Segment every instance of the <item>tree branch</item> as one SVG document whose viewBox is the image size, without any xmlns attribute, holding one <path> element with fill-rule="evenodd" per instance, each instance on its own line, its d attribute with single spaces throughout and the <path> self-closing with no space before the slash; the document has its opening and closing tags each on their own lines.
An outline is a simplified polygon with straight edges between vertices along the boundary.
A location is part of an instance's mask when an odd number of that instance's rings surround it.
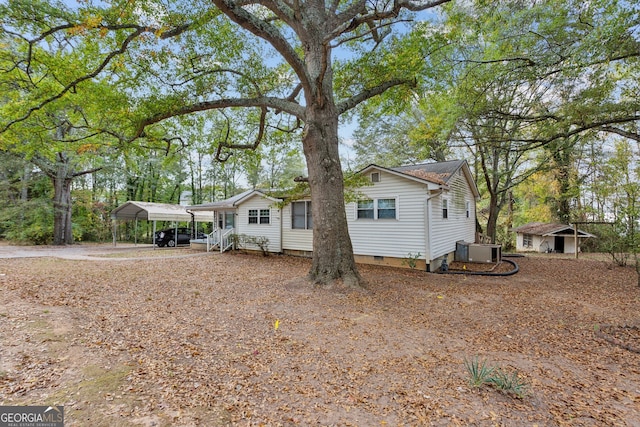
<svg viewBox="0 0 640 427">
<path fill-rule="evenodd" d="M 213 3 L 228 17 L 243 28 L 272 45 L 282 56 L 285 60 L 293 69 L 303 85 L 306 92 L 310 92 L 311 87 L 309 78 L 307 74 L 304 62 L 296 51 L 282 35 L 276 27 L 255 16 L 234 3 L 233 0 L 213 0 Z M 276 14 L 283 13 L 274 2 L 271 6 Z"/>
<path fill-rule="evenodd" d="M 184 106 L 157 114 L 141 121 L 136 130 L 131 140 L 138 138 L 144 135 L 144 129 L 148 126 L 172 117 L 182 116 L 196 112 L 237 107 L 254 107 L 263 109 L 272 108 L 286 112 L 303 120 L 305 117 L 305 109 L 298 104 L 290 102 L 279 98 L 269 97 L 257 97 L 253 98 L 236 98 L 222 99 L 202 102 Z"/>
<path fill-rule="evenodd" d="M 606 132 L 613 133 L 617 134 L 626 138 L 640 142 L 640 135 L 636 133 L 623 130 L 615 127 L 609 126 L 602 126 L 601 130 Z"/>
<path fill-rule="evenodd" d="M 228 126 L 227 131 L 227 136 L 224 141 L 221 141 L 218 145 L 215 156 L 215 159 L 221 162 L 225 162 L 229 158 L 230 154 L 225 155 L 227 156 L 222 157 L 222 148 L 231 149 L 244 149 L 255 150 L 261 142 L 264 136 L 266 126 L 266 122 L 267 108 L 263 107 L 261 111 L 258 134 L 252 144 L 229 144 L 228 141 Z"/>
<path fill-rule="evenodd" d="M 75 172 L 71 174 L 71 177 L 74 178 L 88 174 L 94 173 L 99 171 L 103 169 L 103 167 L 98 167 L 94 168 L 78 172 Z"/>
<path fill-rule="evenodd" d="M 365 90 L 342 102 L 337 105 L 338 114 L 341 114 L 355 107 L 361 103 L 373 97 L 381 94 L 393 87 L 403 85 L 407 85 L 415 87 L 417 83 L 415 79 L 392 79 L 378 86 Z"/>
<path fill-rule="evenodd" d="M 93 71 L 72 81 L 65 86 L 56 94 L 42 101 L 37 105 L 28 109 L 28 111 L 22 116 L 9 122 L 0 128 L 0 134 L 5 132 L 14 125 L 18 123 L 26 120 L 34 113 L 49 104 L 61 98 L 67 93 L 72 91 L 81 83 L 97 77 L 107 66 L 113 58 L 126 52 L 127 49 L 131 42 L 144 33 L 152 32 L 155 33 L 156 29 L 148 27 L 129 25 L 120 25 L 110 26 L 108 25 L 103 27 L 110 30 L 129 29 L 135 29 L 132 33 L 127 36 L 121 44 L 119 48 L 109 53 Z M 173 37 L 185 31 L 190 26 L 184 25 L 160 34 L 160 38 Z M 56 27 L 63 30 L 66 26 Z"/>
<path fill-rule="evenodd" d="M 361 25 L 370 23 L 375 27 L 374 22 L 386 19 L 396 18 L 403 9 L 415 12 L 423 11 L 450 2 L 451 0 L 418 1 L 406 0 L 398 0 L 393 3 L 384 3 L 382 9 L 378 9 L 376 4 L 374 4 L 374 9 L 367 13 L 365 1 L 359 1 L 341 13 L 336 16 L 336 28 L 328 35 L 327 40 L 332 40 L 338 37 L 339 35 L 353 31 Z M 386 7 L 390 4 L 393 7 Z"/>
</svg>

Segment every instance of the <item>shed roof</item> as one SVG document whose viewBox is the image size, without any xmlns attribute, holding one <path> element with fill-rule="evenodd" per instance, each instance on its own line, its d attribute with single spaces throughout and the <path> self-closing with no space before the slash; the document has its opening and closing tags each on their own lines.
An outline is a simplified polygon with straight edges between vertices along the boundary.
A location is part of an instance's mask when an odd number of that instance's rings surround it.
<svg viewBox="0 0 640 427">
<path fill-rule="evenodd" d="M 111 215 L 111 219 L 129 220 L 140 219 L 152 221 L 171 221 L 188 222 L 192 220 L 192 215 L 187 211 L 187 207 L 181 205 L 134 201 L 129 201 L 112 210 Z M 196 222 L 210 222 L 214 219 L 210 213 L 200 212 L 193 212 L 194 217 Z"/>
<path fill-rule="evenodd" d="M 555 223 L 532 222 L 522 226 L 512 229 L 513 232 L 527 234 L 545 236 L 574 235 L 573 227 L 570 225 Z M 578 233 L 579 237 L 596 237 L 596 236 L 578 229 Z"/>
</svg>

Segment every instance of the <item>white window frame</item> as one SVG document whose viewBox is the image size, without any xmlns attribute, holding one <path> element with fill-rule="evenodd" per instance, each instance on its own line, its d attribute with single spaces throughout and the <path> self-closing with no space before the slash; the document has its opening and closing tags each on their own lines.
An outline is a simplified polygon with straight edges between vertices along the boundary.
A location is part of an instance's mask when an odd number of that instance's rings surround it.
<svg viewBox="0 0 640 427">
<path fill-rule="evenodd" d="M 371 180 L 372 183 L 376 183 L 380 182 L 380 172 L 372 172 L 370 176 Z"/>
<path fill-rule="evenodd" d="M 376 204 L 374 199 L 364 199 L 356 202 L 356 220 L 371 220 L 375 219 L 375 206 Z M 370 217 L 360 217 L 360 212 L 368 212 L 372 212 Z M 361 206 L 363 204 L 367 203 L 367 206 Z M 370 201 L 371 207 L 368 206 Z"/>
<path fill-rule="evenodd" d="M 311 207 L 311 201 L 296 201 L 291 203 L 291 230 L 313 230 L 313 221 Z M 305 210 L 304 211 L 304 227 L 296 227 L 295 224 L 294 208 L 294 204 L 299 204 L 304 203 Z"/>
<path fill-rule="evenodd" d="M 399 220 L 399 201 L 397 196 L 395 197 L 377 197 L 368 199 L 364 199 L 356 202 L 355 216 L 355 220 L 366 221 L 376 220 L 387 221 Z M 389 209 L 380 209 L 379 203 L 383 200 L 394 200 L 394 209 L 395 214 L 393 218 L 379 218 L 379 210 L 391 210 Z M 365 210 L 373 210 L 373 217 L 369 218 L 361 218 L 358 213 Z M 364 209 L 360 208 L 360 202 L 368 202 L 372 202 L 372 208 L 368 209 Z"/>
<path fill-rule="evenodd" d="M 470 201 L 466 201 L 465 207 L 466 209 L 466 218 L 471 218 L 471 203 Z"/>
<path fill-rule="evenodd" d="M 449 217 L 449 206 L 448 199 L 444 198 L 443 198 L 441 203 L 442 213 L 442 219 L 448 219 Z"/>
<path fill-rule="evenodd" d="M 253 225 L 257 225 L 259 222 L 259 210 L 257 209 L 248 209 L 248 224 Z"/>
<path fill-rule="evenodd" d="M 533 246 L 533 235 L 528 233 L 523 233 L 523 247 L 530 248 L 534 247 Z"/>
<path fill-rule="evenodd" d="M 260 209 L 256 208 L 254 209 L 248 209 L 248 225 L 270 225 L 270 209 Z"/>
<path fill-rule="evenodd" d="M 259 224 L 264 225 L 269 225 L 270 223 L 270 209 L 266 208 L 268 209 L 259 209 L 259 215 L 258 213 L 259 220 Z"/>
</svg>

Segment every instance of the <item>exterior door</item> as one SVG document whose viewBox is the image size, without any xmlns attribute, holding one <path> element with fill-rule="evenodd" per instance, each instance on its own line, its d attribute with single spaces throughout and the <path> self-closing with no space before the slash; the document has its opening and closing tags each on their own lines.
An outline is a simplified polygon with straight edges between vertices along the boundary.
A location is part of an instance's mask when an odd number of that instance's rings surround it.
<svg viewBox="0 0 640 427">
<path fill-rule="evenodd" d="M 558 253 L 564 253 L 564 248 L 565 238 L 560 236 L 556 236 L 555 239 L 554 244 L 555 252 Z"/>
</svg>

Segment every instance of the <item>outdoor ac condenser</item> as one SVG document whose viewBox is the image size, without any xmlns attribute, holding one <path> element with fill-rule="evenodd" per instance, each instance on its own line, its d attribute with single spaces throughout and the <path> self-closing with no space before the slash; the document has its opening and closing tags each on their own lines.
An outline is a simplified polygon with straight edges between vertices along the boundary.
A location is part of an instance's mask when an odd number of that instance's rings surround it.
<svg viewBox="0 0 640 427">
<path fill-rule="evenodd" d="M 493 263 L 497 263 L 501 261 L 501 245 L 470 244 L 468 250 L 468 257 L 470 262 Z"/>
</svg>

